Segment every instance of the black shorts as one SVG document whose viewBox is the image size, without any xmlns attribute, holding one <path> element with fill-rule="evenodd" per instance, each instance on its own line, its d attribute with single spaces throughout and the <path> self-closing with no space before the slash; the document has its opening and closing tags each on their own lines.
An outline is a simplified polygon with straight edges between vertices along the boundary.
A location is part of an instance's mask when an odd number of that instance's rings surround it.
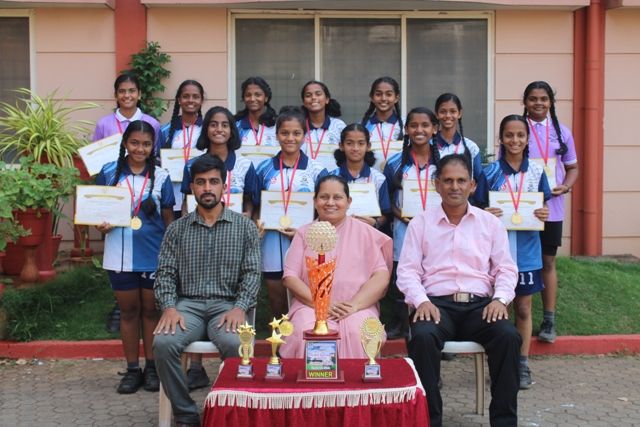
<svg viewBox="0 0 640 427">
<path fill-rule="evenodd" d="M 283 271 L 277 271 L 273 272 L 262 272 L 264 279 L 277 280 L 281 280 L 283 277 Z"/>
<path fill-rule="evenodd" d="M 542 254 L 550 256 L 556 256 L 558 248 L 562 243 L 562 235 L 563 221 L 546 221 L 544 230 L 540 232 L 540 237 L 542 250 Z"/>
</svg>

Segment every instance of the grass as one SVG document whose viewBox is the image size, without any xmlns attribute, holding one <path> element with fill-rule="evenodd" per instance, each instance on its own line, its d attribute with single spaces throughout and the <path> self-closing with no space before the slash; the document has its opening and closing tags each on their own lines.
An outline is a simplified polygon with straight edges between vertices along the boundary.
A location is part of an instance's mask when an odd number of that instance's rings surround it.
<svg viewBox="0 0 640 427">
<path fill-rule="evenodd" d="M 113 295 L 104 272 L 94 267 L 84 266 L 60 274 L 56 279 L 39 288 L 18 290 L 8 287 L 0 302 L 8 317 L 8 328 L 11 339 L 22 341 L 49 339 L 72 340 L 92 340 L 116 338 L 117 334 L 108 333 L 105 328 L 106 317 L 113 304 Z M 627 264 L 602 260 L 578 260 L 558 257 L 559 291 L 557 314 L 557 327 L 560 335 L 640 334 L 640 317 L 637 310 L 640 305 L 640 264 Z M 267 323 L 271 320 L 265 286 L 259 292 L 256 320 L 258 339 L 264 339 L 271 333 Z M 534 300 L 534 333 L 541 320 L 542 311 L 540 298 L 536 296 Z M 390 311 L 383 305 L 383 322 Z"/>
</svg>

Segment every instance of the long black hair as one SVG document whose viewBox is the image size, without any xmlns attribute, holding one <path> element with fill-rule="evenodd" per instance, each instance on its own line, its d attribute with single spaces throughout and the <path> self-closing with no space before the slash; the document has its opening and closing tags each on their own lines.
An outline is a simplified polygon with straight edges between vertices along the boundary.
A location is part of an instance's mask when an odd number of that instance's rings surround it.
<svg viewBox="0 0 640 427">
<path fill-rule="evenodd" d="M 530 94 L 535 89 L 541 89 L 545 91 L 550 100 L 550 114 L 553 125 L 557 135 L 560 147 L 556 150 L 556 154 L 561 155 L 567 154 L 568 148 L 562 137 L 562 133 L 555 109 L 555 103 L 556 101 L 554 92 L 550 85 L 545 81 L 533 81 L 525 89 L 523 97 L 523 102 L 525 105 L 523 116 L 528 118 L 528 112 L 526 108 L 526 100 Z"/>
<path fill-rule="evenodd" d="M 208 136 L 208 127 L 215 114 L 220 113 L 224 114 L 229 122 L 230 132 L 230 136 L 227 142 L 227 147 L 229 152 L 237 150 L 241 145 L 241 140 L 238 129 L 234 121 L 234 117 L 230 111 L 226 108 L 221 106 L 214 106 L 207 111 L 202 122 L 202 131 L 198 139 L 196 146 L 197 149 L 205 152 L 209 150 L 211 142 Z"/>
<path fill-rule="evenodd" d="M 180 127 L 182 124 L 179 118 L 180 107 L 179 103 L 179 99 L 182 94 L 182 91 L 188 86 L 193 86 L 197 87 L 202 99 L 204 99 L 204 90 L 202 85 L 198 81 L 194 80 L 184 80 L 179 86 L 177 90 L 175 98 L 174 107 L 172 114 L 168 136 L 165 142 L 165 148 L 170 148 L 173 140 L 176 129 Z M 198 118 L 202 118 L 202 112 L 201 107 L 198 111 Z"/>
<path fill-rule="evenodd" d="M 352 123 L 347 126 L 341 131 L 340 138 L 340 145 L 343 145 L 348 133 L 353 132 L 360 132 L 364 134 L 366 142 L 368 147 L 370 146 L 370 134 L 366 127 L 365 127 L 359 123 Z M 337 148 L 334 152 L 334 157 L 336 161 L 337 166 L 341 167 L 347 160 L 345 152 Z M 375 155 L 372 150 L 367 150 L 364 159 L 364 163 L 371 167 L 374 165 L 376 160 Z"/>
<path fill-rule="evenodd" d="M 341 107 L 339 103 L 336 99 L 332 98 L 328 88 L 326 84 L 322 82 L 315 80 L 310 80 L 302 87 L 301 94 L 301 98 L 304 103 L 305 91 L 310 84 L 316 84 L 320 86 L 324 92 L 325 96 L 329 101 L 325 108 L 325 114 L 331 117 L 341 117 Z M 301 107 L 307 117 L 310 115 L 306 107 L 303 106 Z"/>
<path fill-rule="evenodd" d="M 459 111 L 462 111 L 462 104 L 460 98 L 456 95 L 452 93 L 444 93 L 439 96 L 436 100 L 435 105 L 436 114 L 442 104 L 446 102 L 452 102 L 455 104 Z M 461 139 L 464 149 L 464 153 L 460 153 L 468 157 L 470 164 L 473 164 L 471 153 L 467 145 L 464 135 L 462 119 L 461 117 L 457 122 L 457 127 L 459 131 Z"/>
<path fill-rule="evenodd" d="M 375 79 L 370 88 L 369 97 L 371 98 L 373 97 L 377 88 L 379 84 L 384 83 L 391 85 L 396 95 L 400 96 L 400 87 L 397 81 L 391 77 L 386 76 Z M 362 119 L 361 123 L 364 127 L 374 113 L 376 109 L 375 104 L 370 100 L 368 108 L 365 113 Z M 394 111 L 398 119 L 400 129 L 400 133 L 399 138 L 402 139 L 404 135 L 403 132 L 403 128 L 404 126 L 402 122 L 400 107 L 399 101 L 394 104 Z"/>
<path fill-rule="evenodd" d="M 126 161 L 126 152 L 125 145 L 132 133 L 138 131 L 151 135 L 151 141 L 155 140 L 155 131 L 151 124 L 142 120 L 135 120 L 130 123 L 124 132 L 121 141 L 119 155 L 113 181 L 110 185 L 116 186 L 119 182 L 123 167 Z M 146 160 L 146 165 L 149 176 L 150 188 L 149 193 L 149 197 L 141 204 L 141 208 L 146 215 L 150 217 L 156 215 L 156 205 L 152 197 L 155 183 L 155 158 L 152 151 Z"/>
<path fill-rule="evenodd" d="M 130 72 L 124 72 L 118 76 L 115 80 L 114 85 L 114 93 L 117 98 L 118 91 L 120 84 L 125 82 L 129 82 L 133 83 L 138 91 L 141 92 L 141 88 L 139 79 L 136 75 Z M 137 104 L 138 109 L 141 105 L 141 97 L 139 96 Z M 120 107 L 116 100 L 116 108 Z"/>
<path fill-rule="evenodd" d="M 258 76 L 246 78 L 241 85 L 241 95 L 244 99 L 244 95 L 249 85 L 257 85 L 265 94 L 265 110 L 259 118 L 259 123 L 268 127 L 275 125 L 276 116 L 276 112 L 270 103 L 272 99 L 272 90 L 266 80 Z M 246 107 L 235 115 L 235 120 L 240 120 L 244 118 L 249 114 L 248 109 Z"/>
</svg>

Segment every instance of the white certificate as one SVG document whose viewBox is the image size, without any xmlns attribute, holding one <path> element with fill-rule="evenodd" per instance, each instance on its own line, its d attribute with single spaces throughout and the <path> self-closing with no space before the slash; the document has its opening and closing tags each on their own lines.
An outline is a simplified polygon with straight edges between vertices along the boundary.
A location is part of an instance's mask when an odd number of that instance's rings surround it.
<svg viewBox="0 0 640 427">
<path fill-rule="evenodd" d="M 276 155 L 280 150 L 280 146 L 250 145 L 243 145 L 235 152 L 244 157 L 249 159 L 253 164 L 255 168 L 263 161 Z"/>
<path fill-rule="evenodd" d="M 375 183 L 349 183 L 349 190 L 352 202 L 347 212 L 348 215 L 353 215 L 375 217 L 381 216 L 381 214 Z"/>
<path fill-rule="evenodd" d="M 292 192 L 288 207 L 286 214 L 291 220 L 290 228 L 298 228 L 313 221 L 314 215 L 314 208 L 313 197 L 314 193 L 310 192 Z M 261 194 L 261 200 L 260 219 L 263 221 L 265 229 L 279 230 L 283 228 L 280 224 L 280 218 L 285 215 L 284 204 L 281 191 L 267 191 L 263 190 Z"/>
<path fill-rule="evenodd" d="M 543 207 L 543 192 L 522 192 L 517 215 L 510 193 L 506 192 L 497 192 L 491 191 L 489 194 L 489 206 L 499 208 L 502 210 L 501 220 L 508 230 L 544 230 L 544 222 L 540 221 L 534 214 L 534 210 L 538 209 Z"/>
<path fill-rule="evenodd" d="M 121 140 L 122 140 L 122 134 L 118 133 L 94 142 L 78 149 L 78 152 L 84 163 L 90 176 L 96 175 L 106 163 L 118 160 Z"/>
<path fill-rule="evenodd" d="M 418 180 L 405 179 L 402 183 L 402 217 L 408 218 L 412 218 L 423 212 L 421 195 L 420 190 L 420 186 Z M 425 184 L 428 190 L 426 196 L 426 207 L 437 207 L 442 203 L 442 199 L 440 195 L 436 190 L 432 179 L 430 179 L 421 181 L 423 193 L 425 190 Z"/>
<path fill-rule="evenodd" d="M 373 167 L 381 171 L 383 170 L 387 160 L 394 154 L 402 151 L 403 143 L 402 139 L 397 141 L 391 141 L 388 148 L 386 161 L 384 156 L 384 152 L 382 148 L 382 143 L 379 141 L 371 142 L 371 151 L 373 151 L 375 155 L 376 161 Z M 386 141 L 385 144 L 386 147 Z"/>
<path fill-rule="evenodd" d="M 238 213 L 243 213 L 243 193 L 230 193 L 230 203 L 225 203 L 225 207 L 229 208 L 229 209 Z M 187 198 L 187 210 L 189 213 L 195 211 L 197 204 L 196 200 L 194 195 L 188 193 Z M 223 195 L 223 200 L 226 199 L 226 195 L 227 194 Z"/>
<path fill-rule="evenodd" d="M 74 224 L 91 225 L 99 225 L 105 222 L 113 226 L 129 227 L 131 224 L 131 216 L 132 206 L 131 195 L 127 187 L 102 186 L 86 185 L 78 185 L 76 188 L 75 211 Z"/>
<path fill-rule="evenodd" d="M 168 171 L 172 182 L 182 182 L 185 162 L 183 149 L 161 149 L 160 151 L 162 167 Z M 189 159 L 197 157 L 203 154 L 202 151 L 192 148 L 189 155 Z"/>
<path fill-rule="evenodd" d="M 329 172 L 333 171 L 338 167 L 335 160 L 334 154 L 335 150 L 339 149 L 339 146 L 334 144 L 322 144 L 315 160 L 315 161 L 320 163 Z M 310 158 L 308 143 L 305 139 L 305 143 L 307 144 L 307 154 Z M 315 146 L 313 151 L 317 150 L 317 146 Z"/>
<path fill-rule="evenodd" d="M 537 164 L 542 168 L 543 168 L 546 174 L 550 189 L 552 190 L 557 186 L 556 173 L 556 167 L 557 159 L 554 157 L 549 157 L 547 163 L 547 167 L 545 167 L 544 159 L 540 158 L 531 158 L 530 161 Z"/>
</svg>

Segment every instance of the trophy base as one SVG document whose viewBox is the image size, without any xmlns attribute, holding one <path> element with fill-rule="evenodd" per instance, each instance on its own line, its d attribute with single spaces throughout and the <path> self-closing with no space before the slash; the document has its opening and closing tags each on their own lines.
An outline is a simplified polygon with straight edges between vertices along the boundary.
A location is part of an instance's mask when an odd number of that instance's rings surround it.
<svg viewBox="0 0 640 427">
<path fill-rule="evenodd" d="M 255 376 L 252 365 L 239 365 L 236 377 L 239 380 L 253 380 Z"/>
<path fill-rule="evenodd" d="M 284 375 L 282 371 L 282 364 L 267 364 L 266 367 L 267 369 L 265 377 L 265 381 L 272 382 L 280 382 L 284 380 Z"/>
<path fill-rule="evenodd" d="M 362 378 L 363 382 L 378 382 L 382 381 L 381 368 L 379 364 L 365 364 L 363 373 Z"/>
<path fill-rule="evenodd" d="M 296 381 L 300 383 L 316 383 L 320 382 L 337 383 L 345 383 L 344 372 L 343 370 L 338 370 L 336 378 L 307 378 L 304 370 L 299 370 Z"/>
</svg>

